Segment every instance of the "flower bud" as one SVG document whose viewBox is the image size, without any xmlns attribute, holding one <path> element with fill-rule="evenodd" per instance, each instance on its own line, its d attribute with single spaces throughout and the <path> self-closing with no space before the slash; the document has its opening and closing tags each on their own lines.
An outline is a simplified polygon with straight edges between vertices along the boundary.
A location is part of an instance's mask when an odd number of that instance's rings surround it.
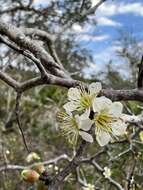
<svg viewBox="0 0 143 190">
<path fill-rule="evenodd" d="M 44 172 L 45 171 L 45 167 L 44 167 L 43 163 L 39 163 L 41 162 L 37 163 L 36 164 L 33 168 L 34 170 L 40 174 Z"/>
<path fill-rule="evenodd" d="M 29 163 L 33 161 L 35 161 L 40 160 L 40 156 L 36 153 L 34 152 L 30 152 L 32 153 L 28 154 L 27 158 L 26 156 L 26 161 Z"/>
<path fill-rule="evenodd" d="M 40 176 L 36 171 L 30 169 L 26 169 L 22 171 L 21 174 L 22 177 L 26 182 L 33 183 L 38 181 Z"/>
<path fill-rule="evenodd" d="M 143 143 L 143 132 L 142 130 L 139 134 L 140 139 Z"/>
</svg>

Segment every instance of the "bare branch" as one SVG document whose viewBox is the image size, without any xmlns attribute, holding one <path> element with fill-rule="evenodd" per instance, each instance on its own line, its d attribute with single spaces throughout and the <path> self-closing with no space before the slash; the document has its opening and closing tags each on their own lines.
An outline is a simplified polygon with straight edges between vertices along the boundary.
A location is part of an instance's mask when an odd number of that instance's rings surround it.
<svg viewBox="0 0 143 190">
<path fill-rule="evenodd" d="M 84 18 L 91 14 L 94 14 L 99 7 L 106 1 L 108 0 L 100 0 L 96 5 L 85 11 L 79 13 L 79 15 L 70 20 L 62 29 L 60 33 L 59 33 L 57 37 L 67 29 L 69 29 L 71 26 L 79 21 Z"/>
<path fill-rule="evenodd" d="M 16 90 L 20 87 L 20 83 L 13 79 L 7 74 L 1 71 L 0 72 L 0 79 L 10 86 Z"/>
<path fill-rule="evenodd" d="M 22 30 L 26 35 L 30 35 L 32 38 L 39 37 L 39 39 L 40 39 L 44 42 L 46 41 L 49 51 L 52 57 L 54 58 L 55 62 L 57 62 L 63 69 L 63 66 L 56 52 L 54 44 L 55 38 L 56 37 L 46 32 L 39 29 L 31 28 L 22 28 Z"/>
<path fill-rule="evenodd" d="M 38 164 L 40 163 L 35 163 L 27 166 L 17 165 L 15 165 L 7 164 L 3 166 L 0 166 L 0 172 L 6 170 L 21 170 L 29 168 L 32 168 Z M 51 159 L 47 161 L 41 162 L 42 164 L 46 166 L 52 164 L 56 165 L 59 161 L 64 160 L 65 160 L 69 161 L 69 157 L 65 154 L 63 154 L 53 159 Z"/>
<path fill-rule="evenodd" d="M 58 189 L 58 187 L 62 182 L 63 184 L 63 181 L 65 178 L 66 177 L 73 171 L 76 169 L 79 164 L 81 158 L 80 158 L 83 153 L 85 150 L 88 144 L 87 142 L 83 140 L 78 150 L 77 150 L 76 154 L 71 162 L 60 172 L 54 177 L 51 183 L 48 187 L 48 190 L 53 190 Z"/>
<path fill-rule="evenodd" d="M 116 187 L 118 190 L 124 190 L 124 188 L 116 181 L 111 177 L 107 177 L 105 178 L 104 173 L 103 175 L 104 170 L 96 161 L 91 159 L 90 157 L 87 161 L 86 159 L 86 163 L 91 164 L 96 168 L 96 170 L 100 172 L 104 178 L 109 181 L 109 183 Z M 84 163 L 85 163 L 85 160 L 81 161 Z"/>
<path fill-rule="evenodd" d="M 24 91 L 28 89 L 32 88 L 39 85 L 49 84 L 61 86 L 69 88 L 78 86 L 82 84 L 82 82 L 80 81 L 75 80 L 71 79 L 63 79 L 49 74 L 47 79 L 44 80 L 39 78 L 32 79 L 27 82 L 24 82 L 21 86 L 21 90 Z M 99 96 L 105 96 L 109 98 L 113 101 L 121 101 L 121 100 L 125 101 L 130 100 L 134 101 L 134 100 L 138 101 L 143 102 L 143 91 L 139 89 L 121 90 L 107 89 L 103 89 L 100 94 Z"/>
<path fill-rule="evenodd" d="M 138 78 L 138 83 L 137 84 L 138 88 L 142 88 L 143 86 L 143 57 L 142 55 L 141 62 L 139 65 L 139 69 Z"/>
<path fill-rule="evenodd" d="M 100 0 L 96 5 L 84 12 L 80 15 L 81 17 L 82 18 L 91 14 L 94 14 L 97 9 L 106 1 L 108 0 Z"/>
<path fill-rule="evenodd" d="M 128 190 L 132 189 L 132 188 L 134 181 L 134 172 L 136 165 L 137 160 L 136 159 L 134 155 L 133 162 L 134 163 L 130 164 L 129 172 L 128 170 L 127 177 L 126 190 Z"/>
<path fill-rule="evenodd" d="M 8 24 L 2 21 L 0 21 L 0 34 L 5 35 L 11 40 L 14 42 L 23 49 L 25 50 L 29 50 L 32 54 L 33 53 L 36 58 L 40 59 L 41 63 L 45 68 L 46 69 L 55 75 L 59 76 L 63 78 L 70 78 L 66 71 L 61 68 L 59 64 L 55 62 L 53 58 L 48 54 L 48 52 L 37 43 L 35 41 L 31 40 L 25 36 L 23 32 L 21 30 L 10 24 Z"/>
<path fill-rule="evenodd" d="M 47 16 L 47 11 L 49 13 L 50 10 L 46 11 L 44 10 L 49 8 L 47 7 L 41 10 L 35 8 L 30 6 L 23 6 L 22 4 L 11 8 L 10 8 L 3 10 L 0 11 L 0 15 L 5 14 L 13 13 L 19 11 L 31 12 L 35 13 L 39 15 Z M 55 14 L 51 12 L 50 11 L 50 15 L 56 16 L 55 15 Z"/>
<path fill-rule="evenodd" d="M 31 88 L 41 85 L 45 85 L 49 84 L 56 85 L 69 88 L 74 87 L 81 85 L 82 82 L 80 81 L 75 80 L 71 79 L 65 79 L 51 75 L 52 74 L 46 74 L 48 75 L 44 78 L 39 77 L 31 79 L 22 83 L 21 84 L 16 81 L 10 77 L 6 74 L 2 72 L 0 72 L 0 79 L 2 80 L 12 87 L 16 90 L 18 89 L 22 92 L 23 92 Z M 125 101 L 130 100 L 134 101 L 134 100 L 138 101 L 143 102 L 143 91 L 140 89 L 122 90 L 107 89 L 103 89 L 100 94 L 99 96 L 105 96 L 109 98 L 113 101 L 121 101 L 121 100 Z"/>
<path fill-rule="evenodd" d="M 39 60 L 40 59 L 35 58 L 33 55 L 28 52 L 23 50 L 18 47 L 13 43 L 9 42 L 8 40 L 3 37 L 2 36 L 1 34 L 0 37 L 0 41 L 8 46 L 19 53 L 23 55 L 34 62 L 38 68 L 42 75 L 43 76 L 45 76 L 47 72 L 46 72 L 45 68 L 44 68 Z"/>
</svg>

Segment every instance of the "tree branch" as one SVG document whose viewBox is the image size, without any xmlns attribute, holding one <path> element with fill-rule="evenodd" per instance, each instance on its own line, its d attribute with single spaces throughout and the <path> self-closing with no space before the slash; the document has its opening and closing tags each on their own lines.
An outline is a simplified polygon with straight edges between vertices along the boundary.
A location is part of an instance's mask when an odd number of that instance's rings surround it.
<svg viewBox="0 0 143 190">
<path fill-rule="evenodd" d="M 17 124 L 22 136 L 23 142 L 28 153 L 30 153 L 30 151 L 27 145 L 27 144 L 24 134 L 21 124 L 20 118 L 19 115 L 19 106 L 20 102 L 21 94 L 22 93 L 18 92 L 16 98 L 15 112 Z"/>
<path fill-rule="evenodd" d="M 143 86 L 143 57 L 142 55 L 141 61 L 139 65 L 138 79 L 137 87 L 140 88 L 142 88 Z"/>
<path fill-rule="evenodd" d="M 97 9 L 106 1 L 108 0 L 100 0 L 96 5 L 85 11 L 79 13 L 79 15 L 70 20 L 65 26 L 63 26 L 62 30 L 60 32 L 57 37 L 58 38 L 60 34 L 64 32 L 65 30 L 70 28 L 71 26 L 79 21 L 84 18 L 91 14 L 94 14 Z"/>
<path fill-rule="evenodd" d="M 7 170 L 21 170 L 29 168 L 32 168 L 38 164 L 40 163 L 35 163 L 27 166 L 17 165 L 13 165 L 9 164 L 2 166 L 0 166 L 0 172 Z M 63 154 L 53 159 L 47 160 L 49 161 L 39 162 L 46 166 L 52 164 L 56 164 L 61 160 L 65 160 L 69 161 L 69 157 L 65 154 Z"/>
<path fill-rule="evenodd" d="M 22 28 L 22 31 L 27 35 L 31 36 L 32 38 L 36 37 L 40 37 L 38 38 L 40 39 L 44 42 L 46 41 L 49 51 L 51 55 L 54 59 L 55 63 L 56 61 L 63 69 L 63 66 L 56 52 L 54 44 L 55 38 L 55 36 L 48 33 L 39 29 L 31 28 Z"/>
<path fill-rule="evenodd" d="M 7 74 L 1 71 L 0 72 L 0 79 L 10 86 L 16 90 L 20 87 L 20 83 L 13 79 Z"/>
<path fill-rule="evenodd" d="M 45 49 L 40 46 L 39 45 L 39 44 L 34 41 L 27 38 L 21 30 L 10 24 L 8 24 L 0 20 L 0 34 L 5 35 L 11 40 L 14 42 L 23 49 L 25 50 L 29 50 L 32 54 L 33 53 L 36 58 L 40 59 L 42 65 L 49 71 L 53 74 L 57 76 L 59 76 L 63 78 L 70 78 L 68 74 L 64 69 L 63 71 L 63 67 L 60 67 L 60 65 L 54 61 L 54 60 L 48 53 Z"/>
<path fill-rule="evenodd" d="M 49 183 L 48 190 L 55 190 L 55 189 L 57 190 L 61 183 L 63 183 L 63 181 L 65 178 L 66 177 L 73 171 L 76 169 L 79 164 L 81 157 L 81 156 L 85 150 L 88 144 L 86 141 L 82 140 L 81 144 L 79 148 L 76 153 L 76 154 L 73 159 L 60 173 L 55 176 L 51 183 L 50 185 Z"/>
<path fill-rule="evenodd" d="M 6 45 L 19 53 L 23 55 L 35 63 L 37 67 L 41 73 L 42 76 L 45 76 L 47 72 L 46 71 L 45 69 L 39 60 L 40 59 L 35 58 L 33 55 L 28 52 L 23 50 L 24 49 L 21 49 L 15 45 L 15 44 L 10 42 L 1 35 L 0 36 L 0 42 L 4 43 Z"/>
</svg>

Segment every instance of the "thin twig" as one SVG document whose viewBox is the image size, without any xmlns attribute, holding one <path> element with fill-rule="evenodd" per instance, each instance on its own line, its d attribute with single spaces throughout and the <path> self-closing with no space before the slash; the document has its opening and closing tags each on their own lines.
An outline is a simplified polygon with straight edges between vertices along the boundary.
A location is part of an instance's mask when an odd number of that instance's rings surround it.
<svg viewBox="0 0 143 190">
<path fill-rule="evenodd" d="M 23 142 L 28 153 L 30 153 L 30 151 L 27 145 L 27 144 L 24 134 L 21 124 L 20 118 L 19 115 L 19 106 L 21 97 L 21 93 L 19 92 L 17 92 L 16 100 L 15 111 L 16 118 L 17 124 L 21 133 L 23 141 Z"/>
</svg>

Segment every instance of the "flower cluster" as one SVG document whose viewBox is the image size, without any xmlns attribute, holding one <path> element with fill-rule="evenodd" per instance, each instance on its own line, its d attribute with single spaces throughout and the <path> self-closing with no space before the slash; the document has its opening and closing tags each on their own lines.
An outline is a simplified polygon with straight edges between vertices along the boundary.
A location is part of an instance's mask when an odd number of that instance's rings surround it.
<svg viewBox="0 0 143 190">
<path fill-rule="evenodd" d="M 95 127 L 95 131 L 96 139 L 100 146 L 104 146 L 105 145 L 109 142 L 115 139 L 116 141 L 118 138 L 118 136 L 124 135 L 126 131 L 126 125 L 122 118 L 122 113 L 123 107 L 121 103 L 119 102 L 113 102 L 109 99 L 103 96 L 99 97 L 98 96 L 102 88 L 101 83 L 97 82 L 98 83 L 91 83 L 88 88 L 83 87 L 71 88 L 69 89 L 68 94 L 68 101 L 63 107 L 65 111 L 60 113 L 58 116 L 60 123 L 61 121 L 61 126 L 60 128 L 62 132 L 63 135 L 67 137 L 68 141 L 72 144 L 76 145 L 77 142 L 80 135 L 85 141 L 92 143 L 93 142 L 93 138 L 91 134 L 91 126 Z"/>
</svg>

